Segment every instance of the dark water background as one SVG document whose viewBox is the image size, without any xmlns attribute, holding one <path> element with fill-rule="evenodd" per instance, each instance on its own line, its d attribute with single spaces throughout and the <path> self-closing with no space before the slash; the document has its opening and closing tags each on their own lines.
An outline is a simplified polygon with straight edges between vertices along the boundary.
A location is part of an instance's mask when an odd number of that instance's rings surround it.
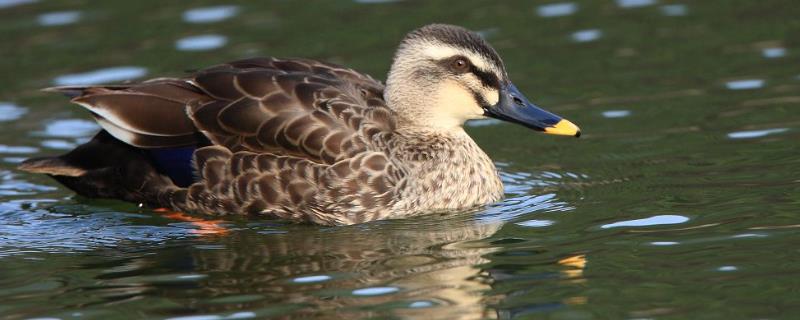
<svg viewBox="0 0 800 320">
<path fill-rule="evenodd" d="M 800 319 L 800 5 L 794 0 L 731 0 L 681 1 L 649 0 L 416 2 L 412 1 L 284 1 L 224 3 L 219 1 L 66 1 L 0 0 L 0 307 L 0 318 L 116 319 L 379 318 L 462 319 Z M 303 226 L 253 219 L 193 222 L 114 201 L 79 198 L 46 177 L 15 172 L 15 164 L 27 157 L 62 153 L 91 136 L 97 128 L 82 109 L 37 89 L 53 85 L 119 81 L 173 75 L 233 59 L 263 55 L 310 57 L 345 64 L 383 79 L 395 46 L 404 33 L 429 22 L 449 22 L 480 31 L 503 55 L 512 79 L 533 100 L 582 126 L 582 139 L 546 136 L 509 124 L 484 121 L 471 124 L 468 131 L 497 163 L 506 184 L 507 200 L 482 210 L 444 217 L 433 216 L 344 227 Z"/>
</svg>

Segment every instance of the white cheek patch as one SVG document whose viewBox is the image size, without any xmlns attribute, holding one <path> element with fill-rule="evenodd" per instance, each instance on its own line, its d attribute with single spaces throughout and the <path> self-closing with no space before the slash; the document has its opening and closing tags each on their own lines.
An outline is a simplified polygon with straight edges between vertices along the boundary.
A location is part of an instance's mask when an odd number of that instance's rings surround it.
<svg viewBox="0 0 800 320">
<path fill-rule="evenodd" d="M 495 105 L 499 100 L 499 92 L 497 89 L 485 86 L 481 80 L 475 75 L 470 73 L 465 76 L 467 77 L 465 80 L 470 88 L 476 92 L 490 105 Z"/>
<path fill-rule="evenodd" d="M 466 120 L 483 118 L 483 108 L 479 105 L 471 91 L 463 86 L 453 81 L 447 81 L 441 84 L 437 92 L 436 103 L 432 108 L 435 108 L 432 121 L 436 123 L 438 126 L 449 127 L 461 126 Z"/>
<path fill-rule="evenodd" d="M 486 101 L 489 105 L 496 105 L 499 101 L 499 90 L 493 88 L 487 87 L 482 87 L 481 92 L 482 95 Z"/>
</svg>

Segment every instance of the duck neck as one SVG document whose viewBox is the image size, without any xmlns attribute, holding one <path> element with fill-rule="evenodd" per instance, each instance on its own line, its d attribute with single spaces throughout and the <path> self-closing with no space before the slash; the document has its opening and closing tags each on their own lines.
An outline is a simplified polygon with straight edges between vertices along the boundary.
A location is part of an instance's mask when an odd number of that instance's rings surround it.
<svg viewBox="0 0 800 320">
<path fill-rule="evenodd" d="M 435 128 L 407 127 L 399 126 L 396 133 L 397 138 L 393 156 L 401 160 L 408 177 L 403 193 L 401 205 L 428 210 L 458 210 L 498 201 L 503 195 L 503 188 L 493 162 L 467 134 L 460 126 L 446 130 Z"/>
</svg>

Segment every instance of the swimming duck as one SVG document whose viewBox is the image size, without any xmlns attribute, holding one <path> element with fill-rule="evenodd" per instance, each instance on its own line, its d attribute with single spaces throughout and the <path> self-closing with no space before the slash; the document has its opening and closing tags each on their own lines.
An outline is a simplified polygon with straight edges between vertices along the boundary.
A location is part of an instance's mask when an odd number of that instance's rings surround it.
<svg viewBox="0 0 800 320">
<path fill-rule="evenodd" d="M 354 224 L 378 219 L 406 217 L 428 212 L 462 210 L 501 200 L 504 190 L 493 162 L 462 129 L 466 120 L 492 117 L 552 134 L 580 136 L 579 127 L 534 105 L 510 82 L 501 58 L 487 42 L 474 32 L 453 25 L 431 24 L 408 33 L 398 47 L 385 86 L 368 75 L 338 65 L 307 59 L 256 58 L 236 61 L 204 69 L 186 78 L 159 78 L 135 84 L 57 87 L 45 90 L 60 92 L 88 110 L 103 129 L 90 141 L 61 156 L 30 159 L 19 165 L 21 170 L 47 174 L 83 196 L 112 198 L 182 211 L 215 214 L 252 214 L 293 221 L 330 225 Z"/>
</svg>

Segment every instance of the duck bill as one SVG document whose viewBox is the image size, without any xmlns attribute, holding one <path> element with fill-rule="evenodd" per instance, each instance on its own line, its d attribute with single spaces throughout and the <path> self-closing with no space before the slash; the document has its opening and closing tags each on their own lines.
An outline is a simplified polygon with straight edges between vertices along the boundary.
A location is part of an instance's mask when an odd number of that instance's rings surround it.
<svg viewBox="0 0 800 320">
<path fill-rule="evenodd" d="M 529 128 L 549 134 L 579 137 L 581 133 L 579 128 L 571 122 L 547 111 L 530 102 L 513 84 L 509 83 L 500 89 L 500 99 L 496 105 L 484 108 L 484 112 L 485 116 L 492 117 L 497 119 L 514 123 L 520 124 Z"/>
</svg>

